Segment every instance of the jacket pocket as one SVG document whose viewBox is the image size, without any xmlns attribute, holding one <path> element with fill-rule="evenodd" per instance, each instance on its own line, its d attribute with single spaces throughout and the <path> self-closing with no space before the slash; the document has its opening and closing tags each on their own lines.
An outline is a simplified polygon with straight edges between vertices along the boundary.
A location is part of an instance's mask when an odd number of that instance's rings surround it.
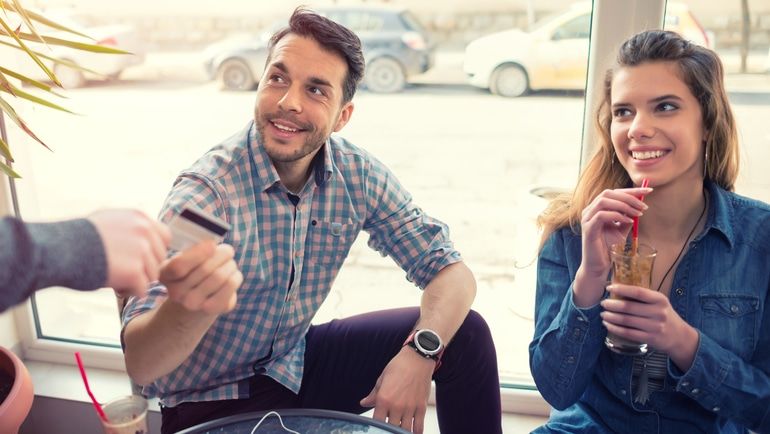
<svg viewBox="0 0 770 434">
<path fill-rule="evenodd" d="M 744 294 L 702 294 L 700 298 L 702 313 L 701 331 L 713 339 L 723 347 L 734 352 L 746 360 L 750 358 L 754 350 L 755 340 L 758 326 L 759 296 Z"/>
</svg>

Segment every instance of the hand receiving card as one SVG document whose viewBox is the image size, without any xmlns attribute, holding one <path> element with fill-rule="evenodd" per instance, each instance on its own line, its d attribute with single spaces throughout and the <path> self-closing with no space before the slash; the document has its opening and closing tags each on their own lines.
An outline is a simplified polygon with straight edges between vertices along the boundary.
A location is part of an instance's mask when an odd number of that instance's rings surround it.
<svg viewBox="0 0 770 434">
<path fill-rule="evenodd" d="M 172 239 L 170 245 L 170 249 L 178 251 L 182 251 L 202 241 L 210 239 L 218 243 L 222 241 L 225 235 L 230 228 L 228 223 L 212 215 L 191 206 L 186 206 L 181 213 L 172 217 L 168 224 L 168 226 L 172 234 Z"/>
</svg>

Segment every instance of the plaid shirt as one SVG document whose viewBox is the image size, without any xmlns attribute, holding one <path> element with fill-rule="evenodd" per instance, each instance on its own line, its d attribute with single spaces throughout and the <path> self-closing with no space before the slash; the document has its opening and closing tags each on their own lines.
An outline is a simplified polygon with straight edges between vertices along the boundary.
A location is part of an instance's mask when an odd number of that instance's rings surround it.
<svg viewBox="0 0 770 434">
<path fill-rule="evenodd" d="M 358 233 L 363 229 L 370 234 L 369 246 L 382 254 L 391 256 L 406 272 L 407 279 L 423 289 L 443 267 L 461 260 L 460 255 L 453 247 L 445 224 L 427 216 L 412 203 L 410 195 L 385 166 L 363 150 L 338 137 L 330 138 L 314 162 L 313 173 L 301 191 L 295 208 L 268 156 L 260 144 L 253 120 L 245 129 L 211 150 L 177 178 L 160 214 L 161 220 L 167 221 L 187 204 L 192 204 L 229 222 L 232 228 L 224 241 L 234 247 L 236 261 L 244 277 L 236 309 L 218 318 L 186 361 L 174 370 L 145 388 L 144 393 L 151 397 L 159 396 L 165 406 L 174 406 L 182 402 L 248 398 L 248 378 L 256 373 L 268 375 L 296 393 L 301 385 L 305 345 L 304 337 L 316 312 L 330 291 L 333 282 Z M 167 291 L 163 285 L 155 284 L 144 298 L 131 299 L 124 312 L 123 326 L 137 316 L 156 307 L 166 299 Z"/>
</svg>

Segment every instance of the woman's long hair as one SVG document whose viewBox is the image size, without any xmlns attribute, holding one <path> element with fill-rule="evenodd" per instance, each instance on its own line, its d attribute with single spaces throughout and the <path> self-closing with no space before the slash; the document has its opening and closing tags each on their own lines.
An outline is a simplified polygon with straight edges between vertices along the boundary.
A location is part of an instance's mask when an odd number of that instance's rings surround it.
<svg viewBox="0 0 770 434">
<path fill-rule="evenodd" d="M 728 191 L 732 191 L 738 174 L 739 160 L 738 138 L 734 119 L 724 86 L 724 74 L 722 64 L 716 53 L 706 48 L 693 44 L 674 32 L 654 30 L 642 32 L 631 37 L 620 48 L 615 67 L 607 71 L 604 82 L 604 97 L 597 111 L 596 124 L 599 134 L 599 148 L 589 161 L 579 178 L 573 193 L 556 197 L 537 218 L 538 227 L 543 231 L 540 246 L 558 229 L 569 226 L 578 234 L 582 212 L 593 199 L 604 190 L 631 186 L 631 180 L 615 154 L 610 135 L 611 115 L 611 85 L 614 71 L 620 68 L 637 66 L 649 62 L 675 62 L 683 80 L 699 103 L 702 113 L 702 123 L 706 127 L 705 146 L 705 177 Z"/>
</svg>

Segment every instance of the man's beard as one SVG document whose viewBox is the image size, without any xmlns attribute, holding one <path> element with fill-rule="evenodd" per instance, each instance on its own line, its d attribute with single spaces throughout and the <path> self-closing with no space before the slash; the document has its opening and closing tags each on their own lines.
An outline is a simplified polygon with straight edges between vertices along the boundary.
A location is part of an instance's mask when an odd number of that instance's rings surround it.
<svg viewBox="0 0 770 434">
<path fill-rule="evenodd" d="M 257 128 L 266 151 L 268 155 L 274 162 L 289 163 L 299 160 L 319 149 L 328 140 L 328 135 L 326 135 L 312 124 L 299 121 L 295 116 L 287 113 L 272 113 L 261 116 L 258 111 L 255 116 Z M 266 133 L 267 124 L 274 120 L 280 120 L 282 119 L 288 121 L 297 126 L 306 136 L 302 146 L 291 153 L 279 152 L 280 146 L 276 149 L 266 145 L 267 140 Z M 279 145 L 284 145 L 289 142 L 273 137 L 270 139 L 278 142 Z"/>
</svg>

